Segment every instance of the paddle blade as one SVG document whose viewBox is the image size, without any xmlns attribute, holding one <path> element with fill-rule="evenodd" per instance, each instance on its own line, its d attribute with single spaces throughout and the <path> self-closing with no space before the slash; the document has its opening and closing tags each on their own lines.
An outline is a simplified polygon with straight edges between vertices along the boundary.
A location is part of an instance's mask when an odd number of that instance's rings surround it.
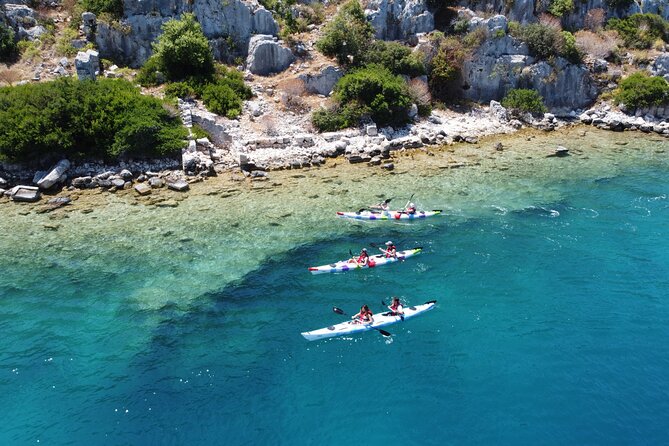
<svg viewBox="0 0 669 446">
<path fill-rule="evenodd" d="M 384 204 L 388 204 L 392 199 L 393 198 L 389 198 L 385 200 L 384 203 Z"/>
<path fill-rule="evenodd" d="M 387 305 L 383 299 L 381 302 L 381 303 L 383 306 L 387 306 Z"/>
<path fill-rule="evenodd" d="M 425 302 L 425 304 L 434 304 L 438 301 L 434 300 L 430 300 L 430 301 Z"/>
<path fill-rule="evenodd" d="M 390 332 L 380 329 L 377 330 L 385 337 L 389 337 L 392 336 Z"/>
<path fill-rule="evenodd" d="M 333 307 L 333 312 L 337 313 L 338 314 L 343 315 L 345 314 L 343 310 L 342 310 L 337 307 Z"/>
<path fill-rule="evenodd" d="M 375 243 L 371 242 L 369 244 L 370 247 L 376 248 L 379 246 Z"/>
</svg>

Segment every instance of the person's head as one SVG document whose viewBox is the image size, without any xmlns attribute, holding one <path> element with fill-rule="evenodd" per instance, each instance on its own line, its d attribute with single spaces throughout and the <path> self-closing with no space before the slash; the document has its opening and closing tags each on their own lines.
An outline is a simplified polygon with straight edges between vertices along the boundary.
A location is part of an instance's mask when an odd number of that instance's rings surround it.
<svg viewBox="0 0 669 446">
<path fill-rule="evenodd" d="M 392 241 L 388 241 L 384 244 L 389 247 L 393 245 L 393 242 Z"/>
<path fill-rule="evenodd" d="M 367 255 L 367 250 L 366 248 L 362 248 L 361 253 L 363 255 Z"/>
<path fill-rule="evenodd" d="M 368 313 L 370 311 L 368 306 L 365 304 L 366 305 L 362 305 L 361 309 L 361 313 Z"/>
<path fill-rule="evenodd" d="M 392 299 L 392 303 L 395 304 L 395 303 L 399 303 L 400 300 L 399 297 L 393 297 Z"/>
<path fill-rule="evenodd" d="M 415 205 L 412 201 L 409 205 L 410 208 L 415 208 Z"/>
</svg>

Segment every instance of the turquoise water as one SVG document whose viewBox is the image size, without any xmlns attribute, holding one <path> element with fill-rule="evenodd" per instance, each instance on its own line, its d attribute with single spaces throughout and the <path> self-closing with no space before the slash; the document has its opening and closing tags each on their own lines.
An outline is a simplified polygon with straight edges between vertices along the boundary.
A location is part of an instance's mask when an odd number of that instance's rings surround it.
<svg viewBox="0 0 669 446">
<path fill-rule="evenodd" d="M 0 431 L 1 444 L 337 444 L 347 442 L 381 444 L 667 444 L 669 412 L 669 164 L 661 142 L 627 137 L 625 149 L 598 139 L 581 141 L 581 146 L 602 149 L 562 160 L 537 157 L 521 164 L 519 154 L 507 153 L 502 172 L 486 164 L 452 171 L 436 169 L 420 180 L 399 173 L 388 193 L 407 196 L 410 189 L 423 206 L 446 209 L 447 217 L 408 224 L 345 222 L 331 217 L 349 201 L 364 202 L 379 194 L 378 178 L 363 178 L 364 170 L 306 172 L 296 177 L 276 174 L 278 189 L 242 190 L 229 199 L 216 194 L 189 197 L 174 208 L 141 207 L 115 196 L 92 211 L 47 216 L 1 208 L 8 230 L 0 237 L 0 407 L 5 409 Z M 437 298 L 437 309 L 402 324 L 386 327 L 394 335 L 389 340 L 375 332 L 309 343 L 298 334 L 343 320 L 332 309 L 334 305 L 352 313 L 364 302 L 377 312 L 393 293 L 414 304 Z M 426 252 L 407 261 L 369 271 L 311 276 L 305 268 L 347 257 L 348 251 L 390 239 L 401 247 L 423 246 Z M 324 212 L 310 212 L 310 202 L 318 202 Z"/>
</svg>

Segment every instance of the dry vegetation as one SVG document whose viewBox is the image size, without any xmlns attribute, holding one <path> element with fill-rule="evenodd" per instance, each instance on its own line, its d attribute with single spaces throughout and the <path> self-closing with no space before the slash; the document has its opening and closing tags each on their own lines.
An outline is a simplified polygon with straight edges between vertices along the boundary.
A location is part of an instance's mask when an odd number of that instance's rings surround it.
<svg viewBox="0 0 669 446">
<path fill-rule="evenodd" d="M 611 58 L 622 44 L 622 43 L 615 31 L 605 31 L 595 32 L 583 30 L 576 32 L 575 36 L 577 49 L 594 58 L 599 59 Z"/>
</svg>

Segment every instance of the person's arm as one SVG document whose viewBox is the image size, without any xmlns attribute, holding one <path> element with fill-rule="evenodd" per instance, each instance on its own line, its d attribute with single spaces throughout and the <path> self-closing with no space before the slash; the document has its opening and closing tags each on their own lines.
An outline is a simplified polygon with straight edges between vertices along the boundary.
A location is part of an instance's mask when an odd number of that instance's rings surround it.
<svg viewBox="0 0 669 446">
<path fill-rule="evenodd" d="M 399 304 L 397 309 L 396 312 L 396 313 L 400 314 L 404 314 L 403 307 L 403 305 L 401 304 Z"/>
</svg>

